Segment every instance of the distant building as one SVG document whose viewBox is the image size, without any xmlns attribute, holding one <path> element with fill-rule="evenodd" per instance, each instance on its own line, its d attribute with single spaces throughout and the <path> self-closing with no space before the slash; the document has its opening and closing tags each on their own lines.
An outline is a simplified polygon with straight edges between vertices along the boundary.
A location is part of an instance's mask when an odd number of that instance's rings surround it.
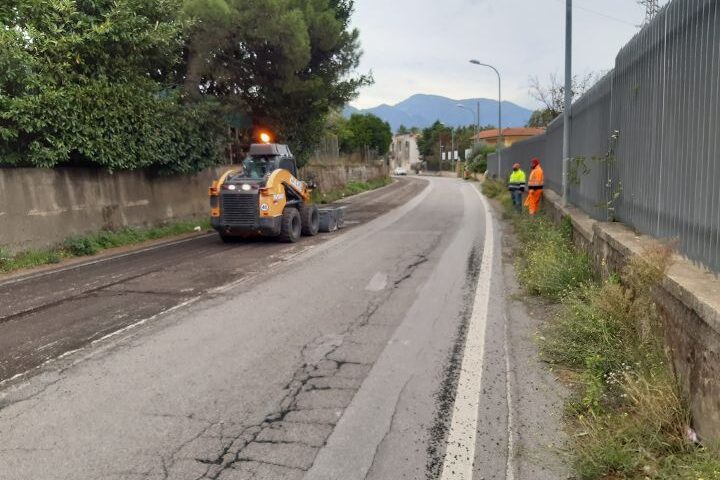
<svg viewBox="0 0 720 480">
<path fill-rule="evenodd" d="M 541 128 L 506 128 L 502 130 L 503 138 L 503 144 L 504 148 L 510 147 L 516 142 L 530 138 L 545 133 L 545 129 Z M 498 139 L 498 129 L 481 131 L 475 138 L 490 145 L 497 145 Z"/>
<path fill-rule="evenodd" d="M 394 135 L 390 150 L 390 165 L 392 169 L 400 167 L 405 169 L 409 172 L 416 164 L 420 163 L 420 156 L 417 141 L 419 135 L 415 134 Z"/>
</svg>

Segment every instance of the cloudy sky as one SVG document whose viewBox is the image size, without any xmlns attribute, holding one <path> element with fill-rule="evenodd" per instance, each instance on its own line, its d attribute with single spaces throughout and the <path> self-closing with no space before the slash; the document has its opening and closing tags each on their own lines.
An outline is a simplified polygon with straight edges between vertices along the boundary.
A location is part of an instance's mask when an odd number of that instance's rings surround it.
<svg viewBox="0 0 720 480">
<path fill-rule="evenodd" d="M 545 80 L 552 72 L 563 77 L 565 0 L 356 0 L 355 26 L 360 29 L 364 54 L 360 71 L 373 71 L 376 84 L 365 89 L 352 104 L 361 108 L 372 107 L 382 103 L 395 104 L 416 93 L 437 94 L 454 98 L 497 97 L 497 79 L 491 70 L 469 64 L 467 60 L 474 58 L 495 65 L 503 76 L 503 98 L 533 109 L 537 104 L 528 94 L 528 78 L 534 74 Z M 638 30 L 637 25 L 642 23 L 646 11 L 634 0 L 574 0 L 574 69 L 578 74 L 612 69 L 615 54 Z"/>
</svg>

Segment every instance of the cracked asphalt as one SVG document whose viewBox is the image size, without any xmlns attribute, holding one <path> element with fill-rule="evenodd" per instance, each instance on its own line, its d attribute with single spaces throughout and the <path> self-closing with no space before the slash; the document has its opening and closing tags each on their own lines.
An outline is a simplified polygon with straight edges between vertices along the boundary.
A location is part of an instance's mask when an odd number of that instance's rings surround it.
<svg viewBox="0 0 720 480">
<path fill-rule="evenodd" d="M 349 228 L 338 235 L 324 235 L 290 247 L 265 241 L 223 245 L 214 237 L 203 236 L 151 250 L 38 277 L 19 277 L 0 285 L 0 379 L 19 377 L 0 385 L 0 480 L 109 479 L 215 479 L 271 480 L 440 479 L 447 434 L 455 401 L 455 390 L 483 252 L 486 216 L 473 185 L 458 180 L 408 178 L 385 189 L 348 200 Z M 542 478 L 517 474 L 535 469 L 505 465 L 522 463 L 523 440 L 514 441 L 510 411 L 515 408 L 503 392 L 511 391 L 525 409 L 532 396 L 517 379 L 526 373 L 551 390 L 552 383 L 532 359 L 531 324 L 526 321 L 511 350 L 522 347 L 523 371 L 509 371 L 501 351 L 507 311 L 501 274 L 488 287 L 493 295 L 488 320 L 487 356 L 482 376 L 490 380 L 481 397 L 474 478 Z M 519 415 L 524 427 L 543 429 L 542 422 Z M 548 455 L 542 448 L 532 448 L 533 455 Z M 544 403 L 531 412 L 546 414 Z M 500 253 L 492 260 L 503 268 Z"/>
</svg>

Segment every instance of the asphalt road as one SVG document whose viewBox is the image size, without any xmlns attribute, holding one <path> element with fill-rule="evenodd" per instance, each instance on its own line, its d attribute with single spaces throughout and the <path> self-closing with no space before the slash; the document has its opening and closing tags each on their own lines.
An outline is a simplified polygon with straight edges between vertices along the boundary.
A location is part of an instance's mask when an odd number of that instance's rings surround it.
<svg viewBox="0 0 720 480">
<path fill-rule="evenodd" d="M 508 327 L 499 232 L 474 186 L 458 180 L 411 178 L 383 190 L 352 199 L 347 217 L 352 227 L 339 234 L 321 236 L 290 247 L 269 242 L 223 245 L 213 237 L 204 237 L 54 273 L 17 278 L 0 285 L 0 371 L 5 379 L 30 371 L 0 387 L 0 479 L 329 479 L 452 479 L 561 478 L 546 469 L 522 469 L 523 439 L 515 432 L 519 421 L 528 432 L 545 429 L 543 423 L 517 410 L 516 403 L 541 418 L 545 412 L 515 378 L 527 374 L 534 388 L 546 380 L 526 364 L 520 373 L 513 366 L 515 346 L 523 347 L 520 357 L 532 364 L 532 348 L 516 339 Z"/>
<path fill-rule="evenodd" d="M 333 235 L 322 235 L 291 246 L 273 241 L 249 241 L 242 244 L 223 244 L 214 233 L 124 254 L 90 261 L 67 267 L 0 280 L 0 383 L 28 372 L 59 356 L 83 347 L 127 327 L 205 294 L 218 287 L 250 277 L 264 270 L 268 266 L 331 239 Z M 347 201 L 347 226 L 352 229 L 406 202 L 424 188 L 426 181 L 406 178 L 379 191 L 355 197 Z"/>
</svg>

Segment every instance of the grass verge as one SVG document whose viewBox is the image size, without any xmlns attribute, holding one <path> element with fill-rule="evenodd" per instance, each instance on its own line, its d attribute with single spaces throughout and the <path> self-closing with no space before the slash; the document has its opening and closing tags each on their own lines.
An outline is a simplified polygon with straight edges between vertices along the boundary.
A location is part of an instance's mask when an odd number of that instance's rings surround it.
<svg viewBox="0 0 720 480">
<path fill-rule="evenodd" d="M 103 230 L 97 233 L 69 238 L 62 243 L 52 248 L 28 250 L 13 255 L 0 247 L 0 273 L 8 273 L 22 269 L 44 265 L 58 263 L 65 259 L 93 255 L 103 250 L 136 244 L 146 241 L 174 236 L 195 231 L 198 226 L 203 230 L 211 228 L 208 220 L 174 222 L 151 228 L 135 228 L 127 227 L 117 230 Z"/>
<path fill-rule="evenodd" d="M 716 446 L 703 446 L 692 440 L 691 415 L 665 353 L 663 325 L 653 299 L 653 293 L 671 263 L 672 249 L 662 245 L 649 245 L 642 256 L 632 258 L 622 270 L 603 282 L 593 278 L 587 257 L 572 246 L 572 224 L 557 225 L 542 216 L 535 218 L 513 212 L 509 196 L 500 182 L 485 181 L 482 192 L 504 204 L 504 215 L 512 224 L 519 240 L 516 265 L 520 282 L 530 294 L 542 296 L 561 305 L 560 314 L 540 328 L 539 341 L 542 358 L 571 381 L 574 394 L 566 406 L 566 422 L 572 438 L 570 447 L 572 462 L 577 478 L 585 480 L 606 479 L 682 479 L 703 480 L 720 479 L 720 449 Z"/>
<path fill-rule="evenodd" d="M 320 204 L 328 204 L 343 199 L 343 198 L 383 187 L 392 183 L 392 179 L 388 177 L 382 177 L 384 178 L 375 179 L 364 182 L 349 182 L 344 188 L 330 190 L 326 192 L 321 192 L 315 189 L 312 193 L 313 202 Z"/>
</svg>

